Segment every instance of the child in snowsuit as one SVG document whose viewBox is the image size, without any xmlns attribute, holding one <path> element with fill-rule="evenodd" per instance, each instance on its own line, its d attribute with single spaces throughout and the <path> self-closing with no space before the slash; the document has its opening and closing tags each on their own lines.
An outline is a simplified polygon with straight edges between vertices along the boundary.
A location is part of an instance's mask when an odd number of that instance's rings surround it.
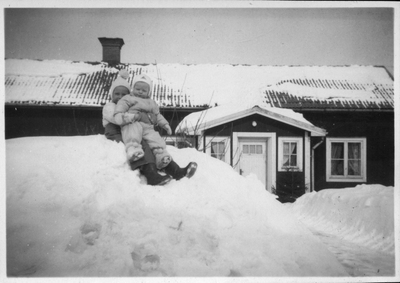
<svg viewBox="0 0 400 283">
<path fill-rule="evenodd" d="M 197 170 L 197 163 L 191 161 L 186 167 L 182 168 L 172 160 L 164 169 L 167 175 L 160 175 L 155 164 L 155 159 L 153 154 L 146 142 L 142 140 L 142 146 L 145 153 L 144 158 L 129 163 L 132 170 L 139 169 L 141 173 L 145 176 L 149 185 L 163 185 L 167 183 L 172 179 L 179 180 L 184 177 L 191 178 Z M 115 124 L 114 115 L 116 105 L 121 98 L 127 94 L 129 94 L 130 86 L 126 80 L 130 76 L 126 70 L 121 70 L 116 80 L 112 83 L 109 94 L 112 102 L 107 103 L 103 108 L 103 125 L 105 128 L 105 135 L 107 139 L 119 142 L 123 142 L 120 126 Z"/>
<path fill-rule="evenodd" d="M 121 70 L 117 78 L 112 84 L 110 88 L 109 94 L 111 101 L 104 106 L 102 112 L 102 124 L 105 129 L 104 133 L 107 139 L 114 140 L 118 142 L 122 142 L 121 130 L 120 126 L 115 123 L 114 116 L 115 108 L 119 100 L 124 96 L 130 93 L 130 86 L 127 80 L 129 73 L 125 70 Z"/>
<path fill-rule="evenodd" d="M 122 136 L 126 149 L 128 160 L 133 161 L 140 159 L 145 155 L 141 145 L 142 139 L 146 141 L 153 152 L 156 159 L 156 165 L 158 169 L 164 168 L 171 162 L 172 158 L 166 149 L 166 144 L 164 140 L 154 128 L 157 125 L 166 130 L 168 135 L 172 135 L 172 131 L 167 121 L 160 113 L 159 108 L 156 102 L 150 98 L 151 90 L 153 84 L 151 78 L 144 74 L 134 76 L 132 94 L 125 96 L 119 100 L 115 109 L 114 118 L 116 124 L 121 125 Z"/>
<path fill-rule="evenodd" d="M 121 70 L 117 78 L 112 84 L 110 88 L 109 94 L 111 101 L 104 106 L 102 112 L 102 123 L 105 129 L 104 134 L 107 139 L 119 142 L 123 142 L 121 131 L 121 127 L 115 123 L 114 116 L 115 108 L 119 100 L 124 96 L 130 93 L 130 86 L 127 80 L 130 74 L 125 70 Z M 143 145 L 145 153 L 145 158 L 142 159 L 135 162 L 130 162 L 131 169 L 134 170 L 139 168 L 141 172 L 146 178 L 149 185 L 163 185 L 169 182 L 172 178 L 168 175 L 161 175 L 159 174 L 155 165 L 155 159 L 153 154 L 147 144 L 143 141 Z"/>
</svg>

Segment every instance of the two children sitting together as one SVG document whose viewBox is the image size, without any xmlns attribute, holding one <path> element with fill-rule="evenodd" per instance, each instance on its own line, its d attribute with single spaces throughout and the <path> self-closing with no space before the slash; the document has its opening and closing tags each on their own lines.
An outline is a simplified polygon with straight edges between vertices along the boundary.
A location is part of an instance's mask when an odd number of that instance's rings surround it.
<svg viewBox="0 0 400 283">
<path fill-rule="evenodd" d="M 103 111 L 103 125 L 105 129 L 105 136 L 109 139 L 124 143 L 128 160 L 133 168 L 136 162 L 144 159 L 151 159 L 140 166 L 141 173 L 145 175 L 149 184 L 156 185 L 161 185 L 166 183 L 173 178 L 178 180 L 185 176 L 190 178 L 195 172 L 198 165 L 194 162 L 190 162 L 187 167 L 181 168 L 175 163 L 166 148 L 166 144 L 164 140 L 154 128 L 157 125 L 166 130 L 167 134 L 171 135 L 172 131 L 168 122 L 160 113 L 157 103 L 150 97 L 153 84 L 151 78 L 144 74 L 134 75 L 132 91 L 128 81 L 129 73 L 125 70 L 121 70 L 118 77 L 112 84 L 110 90 L 111 101 L 104 106 Z M 149 157 L 142 145 L 146 146 L 146 143 L 155 157 Z M 168 174 L 163 177 L 156 171 L 162 169 Z"/>
</svg>

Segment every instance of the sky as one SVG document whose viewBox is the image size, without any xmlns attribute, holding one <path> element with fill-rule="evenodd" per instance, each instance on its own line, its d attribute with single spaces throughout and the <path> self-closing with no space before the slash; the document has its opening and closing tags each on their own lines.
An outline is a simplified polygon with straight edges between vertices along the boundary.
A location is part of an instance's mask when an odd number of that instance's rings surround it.
<svg viewBox="0 0 400 283">
<path fill-rule="evenodd" d="M 44 8 L 38 5 L 24 8 L 6 8 L 4 14 L 5 58 L 50 59 L 80 61 L 102 61 L 102 49 L 98 37 L 121 37 L 125 43 L 121 51 L 121 63 L 162 63 L 205 64 L 209 63 L 263 65 L 373 65 L 386 66 L 389 70 L 393 70 L 394 52 L 394 12 L 393 5 L 364 8 L 356 6 L 341 8 L 320 7 L 309 8 L 305 5 L 296 7 L 285 5 L 279 8 L 274 8 L 270 5 L 244 1 L 235 1 L 236 5 L 204 5 L 166 6 L 148 5 L 149 8 L 120 8 L 116 6 L 108 6 L 92 8 L 61 8 L 54 5 Z M 228 3 L 226 0 L 217 3 Z"/>
</svg>

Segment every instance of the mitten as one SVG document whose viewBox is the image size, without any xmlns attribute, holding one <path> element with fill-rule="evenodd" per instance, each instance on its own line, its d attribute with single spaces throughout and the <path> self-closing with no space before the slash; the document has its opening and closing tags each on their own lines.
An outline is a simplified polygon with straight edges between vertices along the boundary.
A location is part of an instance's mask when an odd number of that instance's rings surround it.
<svg viewBox="0 0 400 283">
<path fill-rule="evenodd" d="M 167 123 L 163 128 L 166 130 L 168 135 L 172 135 L 172 129 L 171 128 Z"/>
<path fill-rule="evenodd" d="M 139 120 L 140 116 L 140 114 L 124 113 L 124 121 L 127 123 L 131 123 L 136 121 Z"/>
</svg>

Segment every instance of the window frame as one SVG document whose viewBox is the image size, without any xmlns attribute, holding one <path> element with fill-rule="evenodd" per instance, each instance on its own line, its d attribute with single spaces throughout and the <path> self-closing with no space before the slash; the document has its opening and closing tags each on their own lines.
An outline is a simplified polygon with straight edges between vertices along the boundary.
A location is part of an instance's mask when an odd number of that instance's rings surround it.
<svg viewBox="0 0 400 283">
<path fill-rule="evenodd" d="M 177 147 L 177 143 L 176 138 L 175 136 L 167 136 L 165 140 L 166 144 L 166 145 L 171 146 Z"/>
<path fill-rule="evenodd" d="M 225 146 L 225 160 L 217 159 L 228 164 L 231 164 L 230 155 L 230 138 L 227 136 L 215 137 L 211 137 L 209 136 L 205 138 L 206 150 L 205 152 L 210 156 L 212 156 L 211 149 L 211 143 L 214 142 L 224 142 Z"/>
<path fill-rule="evenodd" d="M 363 138 L 326 138 L 326 182 L 367 182 L 367 140 L 364 136 Z M 360 149 L 361 153 L 361 176 L 354 176 L 348 175 L 348 143 L 361 143 Z M 344 151 L 343 155 L 344 165 L 344 175 L 332 175 L 331 173 L 332 155 L 331 157 L 332 147 L 332 143 L 344 143 Z"/>
<path fill-rule="evenodd" d="M 303 137 L 279 137 L 278 140 L 278 172 L 289 172 L 287 171 L 303 172 L 303 156 L 304 152 L 303 145 Z M 284 147 L 284 143 L 288 143 L 286 142 L 292 143 L 296 143 L 297 145 L 297 166 L 284 166 L 283 164 L 284 160 L 283 155 Z"/>
</svg>

